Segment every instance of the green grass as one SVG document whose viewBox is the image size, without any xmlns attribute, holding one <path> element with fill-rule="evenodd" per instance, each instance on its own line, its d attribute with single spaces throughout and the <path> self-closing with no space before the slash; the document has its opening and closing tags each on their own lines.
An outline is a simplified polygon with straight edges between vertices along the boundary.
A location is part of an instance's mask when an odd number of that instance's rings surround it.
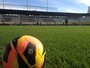
<svg viewBox="0 0 90 68">
<path fill-rule="evenodd" d="M 44 68 L 90 68 L 90 26 L 0 26 L 0 45 L 1 49 L 3 45 L 3 48 L 9 41 L 18 36 L 27 35 L 31 35 L 38 38 L 43 44 L 46 50 L 46 58 L 44 66 Z M 0 51 L 2 55 L 2 50 L 0 50 Z"/>
</svg>

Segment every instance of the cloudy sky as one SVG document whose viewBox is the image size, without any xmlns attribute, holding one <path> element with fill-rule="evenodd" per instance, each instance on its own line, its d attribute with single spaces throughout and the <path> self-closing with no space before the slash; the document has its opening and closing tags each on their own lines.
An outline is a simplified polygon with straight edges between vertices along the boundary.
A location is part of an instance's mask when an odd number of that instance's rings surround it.
<svg viewBox="0 0 90 68">
<path fill-rule="evenodd" d="M 72 12 L 77 13 L 87 13 L 88 7 L 90 4 L 90 0 L 48 0 L 48 7 L 54 7 L 58 9 L 55 11 L 60 12 L 71 12 L 74 13 Z M 26 1 L 28 1 L 28 5 L 35 6 L 40 6 L 47 7 L 47 0 L 7 0 L 0 0 L 0 3 L 3 3 L 3 2 L 4 1 L 4 3 L 5 3 L 8 4 L 15 4 L 22 5 L 26 5 Z"/>
</svg>

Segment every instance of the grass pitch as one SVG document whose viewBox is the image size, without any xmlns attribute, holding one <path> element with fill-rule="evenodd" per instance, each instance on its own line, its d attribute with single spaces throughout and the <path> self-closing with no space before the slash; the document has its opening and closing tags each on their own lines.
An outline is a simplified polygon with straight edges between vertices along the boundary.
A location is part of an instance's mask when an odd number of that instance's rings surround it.
<svg viewBox="0 0 90 68">
<path fill-rule="evenodd" d="M 9 41 L 18 36 L 27 35 L 31 35 L 39 39 L 43 44 L 46 50 L 46 58 L 44 66 L 44 68 L 90 68 L 90 26 L 0 26 L 0 48 L 4 47 Z M 2 55 L 2 50 L 0 50 L 0 51 Z"/>
</svg>

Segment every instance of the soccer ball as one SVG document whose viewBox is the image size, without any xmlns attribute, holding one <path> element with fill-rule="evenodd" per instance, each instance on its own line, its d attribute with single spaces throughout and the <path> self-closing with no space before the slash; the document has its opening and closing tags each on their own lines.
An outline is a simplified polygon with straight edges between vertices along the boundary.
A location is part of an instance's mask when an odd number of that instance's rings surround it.
<svg viewBox="0 0 90 68">
<path fill-rule="evenodd" d="M 45 53 L 42 43 L 36 38 L 28 35 L 23 35 L 25 36 L 18 37 L 14 39 L 8 43 L 5 49 L 2 57 L 4 68 L 42 68 L 42 67 L 44 63 L 44 59 L 46 51 Z"/>
</svg>

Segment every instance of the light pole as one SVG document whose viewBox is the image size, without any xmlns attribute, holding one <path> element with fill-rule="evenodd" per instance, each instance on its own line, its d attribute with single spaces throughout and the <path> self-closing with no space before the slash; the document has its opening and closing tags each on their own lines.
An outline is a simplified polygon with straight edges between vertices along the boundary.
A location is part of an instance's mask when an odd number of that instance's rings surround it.
<svg viewBox="0 0 90 68">
<path fill-rule="evenodd" d="M 3 1 L 3 10 L 4 8 L 4 0 Z"/>
<path fill-rule="evenodd" d="M 26 0 L 26 4 L 27 10 L 28 12 L 28 0 Z"/>
<path fill-rule="evenodd" d="M 48 11 L 48 0 L 47 1 L 47 13 Z"/>
</svg>

